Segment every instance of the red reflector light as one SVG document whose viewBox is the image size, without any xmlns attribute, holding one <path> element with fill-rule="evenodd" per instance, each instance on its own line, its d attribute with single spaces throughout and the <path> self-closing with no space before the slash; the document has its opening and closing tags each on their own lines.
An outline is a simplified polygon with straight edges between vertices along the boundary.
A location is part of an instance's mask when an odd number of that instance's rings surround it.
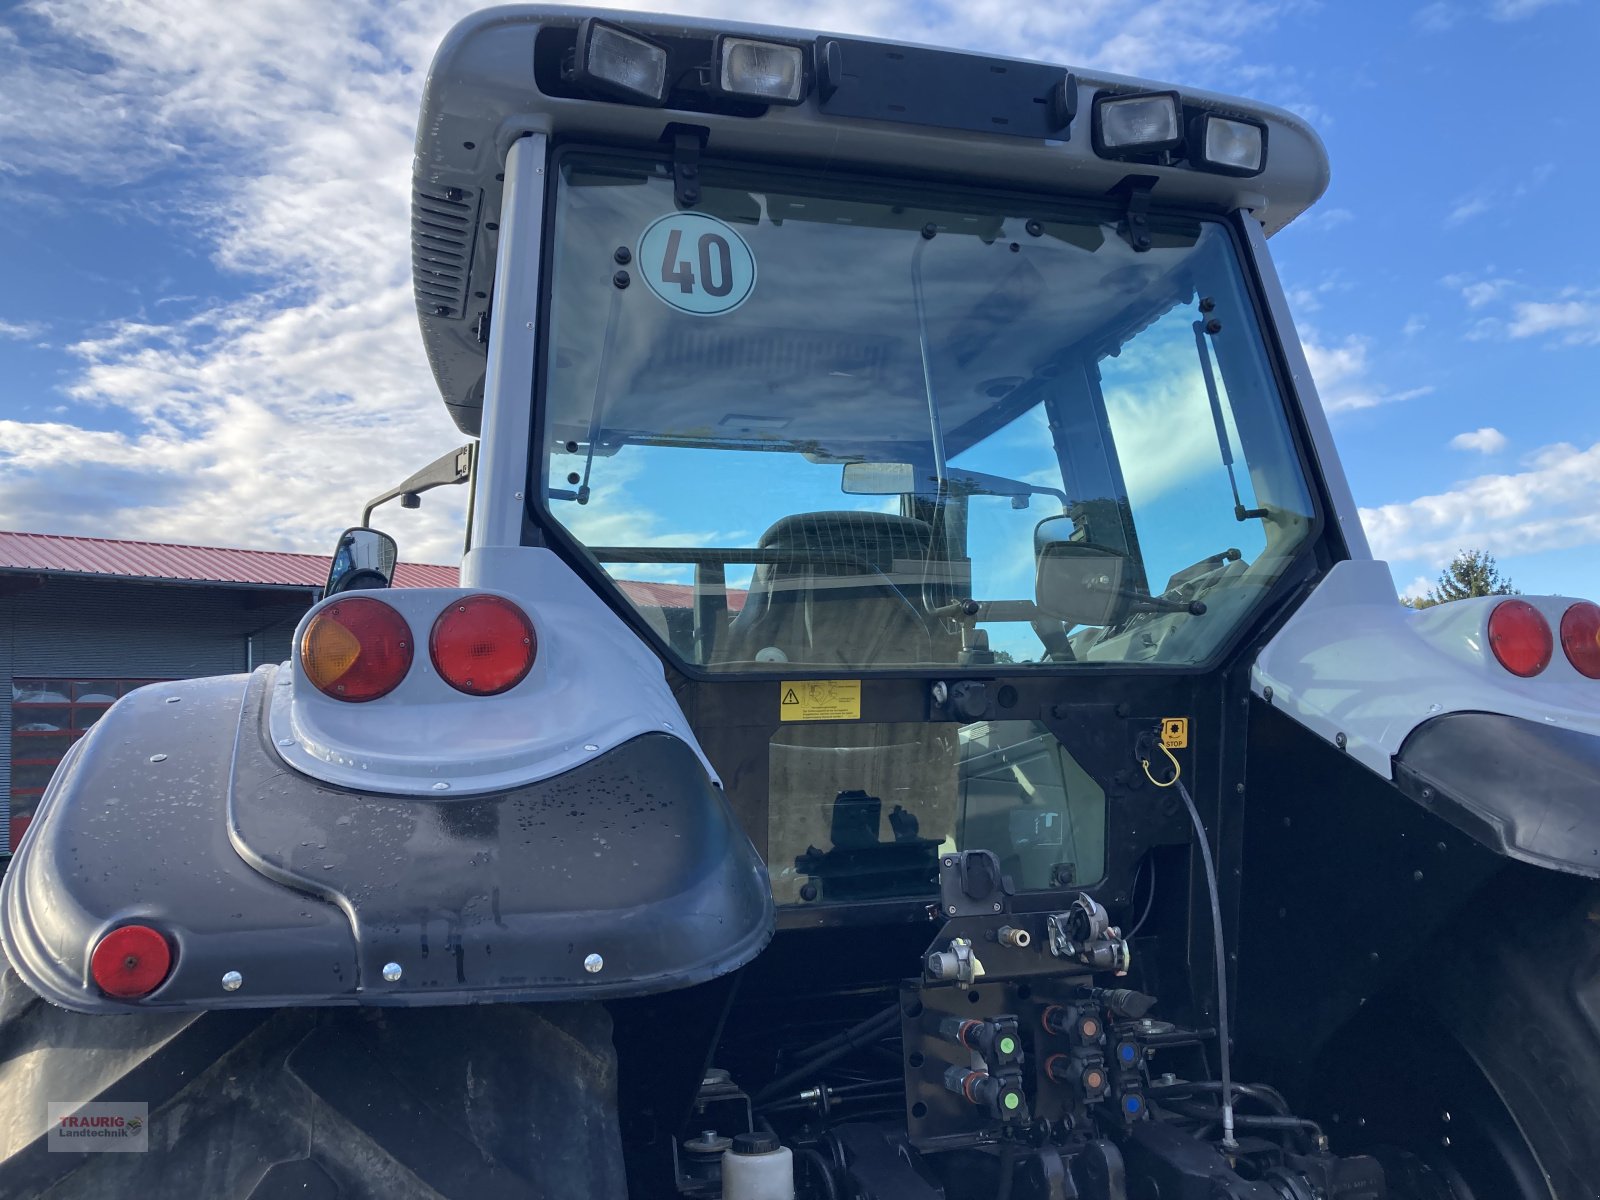
<svg viewBox="0 0 1600 1200">
<path fill-rule="evenodd" d="M 90 970 L 95 983 L 109 996 L 126 999 L 138 998 L 150 994 L 166 979 L 172 963 L 171 949 L 166 939 L 159 931 L 145 925 L 126 925 L 113 930 L 104 936 L 95 947 L 91 955 Z"/>
<path fill-rule="evenodd" d="M 1518 676 L 1526 678 L 1538 675 L 1549 663 L 1553 655 L 1554 638 L 1548 621 L 1536 607 L 1524 600 L 1506 600 L 1497 605 L 1491 614 L 1488 623 L 1488 640 L 1495 657 L 1505 669 Z"/>
<path fill-rule="evenodd" d="M 389 693 L 405 678 L 413 658 L 412 634 L 403 617 L 389 605 L 371 598 L 349 597 L 319 611 L 308 624 L 300 642 L 301 665 L 308 679 L 323 693 L 339 700 L 361 702 L 376 699 Z"/>
<path fill-rule="evenodd" d="M 1560 637 L 1563 649 L 1571 665 L 1587 678 L 1600 679 L 1600 605 L 1590 602 L 1579 602 L 1569 607 L 1563 616 L 1560 627 Z"/>
<path fill-rule="evenodd" d="M 435 620 L 430 637 L 430 652 L 434 666 L 445 681 L 458 690 L 475 695 L 494 695 L 510 690 L 526 676 L 536 658 L 537 644 L 533 626 L 523 611 L 510 601 L 491 595 L 473 595 L 453 603 Z"/>
</svg>

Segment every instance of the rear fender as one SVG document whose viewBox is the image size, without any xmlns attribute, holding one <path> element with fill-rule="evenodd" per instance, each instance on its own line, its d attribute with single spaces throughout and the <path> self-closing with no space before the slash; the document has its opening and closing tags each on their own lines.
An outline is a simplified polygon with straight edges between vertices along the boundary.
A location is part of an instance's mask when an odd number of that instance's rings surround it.
<svg viewBox="0 0 1600 1200">
<path fill-rule="evenodd" d="M 1386 562 L 1348 561 L 1337 563 L 1261 652 L 1252 675 L 1255 694 L 1423 804 L 1503 856 L 1577 874 L 1600 877 L 1600 682 L 1580 675 L 1557 646 L 1549 666 L 1531 679 L 1514 676 L 1495 661 L 1487 639 L 1488 616 L 1505 597 L 1467 598 L 1416 612 L 1398 603 Z M 1572 598 L 1523 596 L 1557 629 Z"/>
<path fill-rule="evenodd" d="M 145 687 L 116 703 L 57 773 L 0 889 L 0 945 L 29 987 L 57 1004 L 84 1012 L 338 1004 L 402 1005 L 583 998 L 639 994 L 697 983 L 741 966 L 764 947 L 772 928 L 772 903 L 764 867 L 690 744 L 666 732 L 641 733 L 552 778 L 472 796 L 397 796 L 336 786 L 296 772 L 276 752 L 267 715 L 279 670 Z M 164 931 L 176 952 L 169 977 L 149 998 L 129 1003 L 102 995 L 88 974 L 91 949 L 107 930 L 134 921 Z M 236 970 L 243 982 L 229 990 L 223 978 Z"/>
</svg>

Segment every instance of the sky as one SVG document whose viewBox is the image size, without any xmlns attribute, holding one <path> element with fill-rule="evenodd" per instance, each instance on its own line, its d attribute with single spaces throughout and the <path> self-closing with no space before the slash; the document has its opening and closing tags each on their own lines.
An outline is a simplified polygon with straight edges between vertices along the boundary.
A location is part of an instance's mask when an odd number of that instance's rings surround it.
<svg viewBox="0 0 1600 1200">
<path fill-rule="evenodd" d="M 0 0 L 0 419 L 0 528 L 325 552 L 367 499 L 460 440 L 437 398 L 416 331 L 407 245 L 410 159 L 421 82 L 435 45 L 471 3 L 354 1 Z M 1489 550 L 1522 591 L 1600 597 L 1600 225 L 1587 211 L 1600 186 L 1593 142 L 1592 56 L 1600 43 L 1600 2 L 1580 0 L 1085 0 L 1069 5 L 983 0 L 819 0 L 810 4 L 687 0 L 671 10 L 911 40 L 1107 69 L 1258 98 L 1301 112 L 1327 141 L 1334 181 L 1321 203 L 1271 242 L 1375 555 L 1388 560 L 1400 591 L 1417 595 L 1461 547 Z M 449 562 L 459 553 L 464 498 L 433 492 L 419 511 L 383 510 L 408 559 Z"/>
</svg>

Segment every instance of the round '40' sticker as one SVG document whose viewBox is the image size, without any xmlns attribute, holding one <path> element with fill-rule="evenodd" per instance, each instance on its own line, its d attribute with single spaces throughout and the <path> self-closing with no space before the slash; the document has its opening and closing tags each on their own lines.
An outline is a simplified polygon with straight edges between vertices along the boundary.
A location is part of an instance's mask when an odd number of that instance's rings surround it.
<svg viewBox="0 0 1600 1200">
<path fill-rule="evenodd" d="M 716 316 L 732 311 L 744 302 L 754 289 L 757 268 L 750 248 L 737 231 L 719 219 L 698 212 L 675 212 L 659 218 L 646 229 L 640 239 L 637 268 L 654 294 L 674 308 L 693 315 Z"/>
</svg>

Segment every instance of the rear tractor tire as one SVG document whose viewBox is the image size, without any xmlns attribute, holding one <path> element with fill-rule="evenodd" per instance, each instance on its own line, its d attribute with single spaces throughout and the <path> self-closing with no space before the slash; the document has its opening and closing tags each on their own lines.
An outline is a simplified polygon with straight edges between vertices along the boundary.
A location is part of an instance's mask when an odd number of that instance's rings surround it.
<svg viewBox="0 0 1600 1200">
<path fill-rule="evenodd" d="M 152 1197 L 244 1197 L 253 1200 L 410 1200 L 527 1198 L 624 1200 L 626 1192 L 616 1106 L 616 1062 L 607 1012 L 597 1004 L 389 1009 L 328 1009 L 90 1016 L 55 1008 L 36 996 L 7 968 L 0 977 L 0 1200 L 147 1200 Z M 143 1153 L 50 1153 L 45 1140 L 48 1102 L 92 1100 L 148 1104 L 148 1150 Z"/>
<path fill-rule="evenodd" d="M 1600 884 L 1515 866 L 1473 901 L 1423 959 L 1410 966 L 1404 990 L 1373 1000 L 1321 1055 L 1314 1111 L 1324 1121 L 1338 1153 L 1372 1152 L 1384 1162 L 1393 1200 L 1600 1200 Z"/>
</svg>

